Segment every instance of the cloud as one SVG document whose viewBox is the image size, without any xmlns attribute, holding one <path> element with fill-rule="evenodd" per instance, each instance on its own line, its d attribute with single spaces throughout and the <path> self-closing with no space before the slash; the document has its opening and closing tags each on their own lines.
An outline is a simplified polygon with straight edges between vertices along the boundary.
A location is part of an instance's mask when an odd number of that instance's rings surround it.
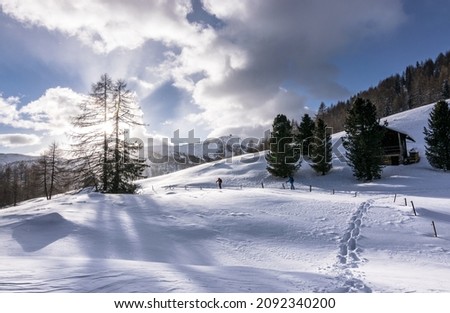
<svg viewBox="0 0 450 313">
<path fill-rule="evenodd" d="M 40 144 L 41 140 L 39 139 L 41 138 L 36 135 L 32 134 L 20 134 L 17 133 L 13 134 L 0 134 L 0 146 L 6 147 L 9 148 L 13 148 L 26 146 L 30 146 Z"/>
<path fill-rule="evenodd" d="M 349 96 L 349 91 L 338 83 L 339 70 L 333 63 L 333 57 L 351 50 L 354 43 L 381 37 L 396 30 L 406 19 L 401 0 L 280 0 L 229 0 L 225 1 L 203 0 L 203 10 L 195 15 L 190 0 L 157 1 L 81 0 L 75 2 L 51 0 L 0 0 L 2 10 L 10 16 L 29 25 L 42 27 L 75 38 L 94 51 L 105 56 L 66 52 L 57 56 L 64 62 L 71 63 L 71 69 L 90 72 L 84 75 L 90 83 L 101 74 L 97 68 L 105 68 L 114 77 L 120 76 L 132 82 L 141 98 L 144 113 L 151 122 L 152 131 L 159 133 L 170 127 L 191 129 L 195 127 L 209 136 L 228 134 L 262 136 L 260 132 L 270 127 L 274 117 L 280 112 L 298 120 L 314 101 L 320 102 L 332 98 L 343 98 Z M 49 120 L 44 103 L 53 103 L 51 94 L 45 96 L 19 113 L 31 115 L 27 119 L 31 129 L 53 125 L 57 130 L 65 118 Z M 175 89 L 182 90 L 180 99 L 169 96 L 156 104 L 160 122 L 151 108 L 156 106 L 151 102 L 168 84 Z M 202 13 L 214 18 L 201 18 Z"/>
<path fill-rule="evenodd" d="M 36 131 L 45 131 L 48 135 L 55 136 L 62 135 L 68 132 L 71 127 L 71 118 L 79 113 L 79 105 L 85 98 L 85 96 L 77 93 L 68 88 L 55 87 L 47 90 L 44 95 L 38 99 L 18 108 L 20 101 L 18 98 L 9 98 L 5 100 L 0 97 L 0 106 L 1 110 L 0 119 L 0 123 L 17 128 L 28 129 Z"/>
<path fill-rule="evenodd" d="M 9 125 L 16 119 L 18 114 L 17 110 L 17 106 L 20 102 L 20 99 L 17 97 L 9 97 L 5 99 L 3 98 L 1 94 L 0 95 L 0 124 L 4 124 Z"/>
<path fill-rule="evenodd" d="M 358 0 L 332 1 L 298 1 L 294 0 L 272 1 L 241 0 L 223 1 L 204 0 L 205 9 L 223 21 L 225 26 L 215 31 L 202 47 L 185 47 L 177 57 L 172 70 L 179 87 L 188 85 L 194 100 L 202 110 L 201 117 L 214 136 L 220 131 L 253 129 L 258 125 L 268 127 L 278 112 L 298 119 L 307 111 L 308 100 L 349 96 L 349 91 L 337 83 L 339 71 L 331 62 L 333 56 L 346 50 L 356 41 L 384 35 L 394 30 L 406 19 L 400 1 L 362 1 Z M 204 74 L 204 78 L 189 85 L 189 74 L 200 72 Z M 282 87 L 286 84 L 292 86 L 286 93 Z"/>
<path fill-rule="evenodd" d="M 162 41 L 167 44 L 191 44 L 188 40 L 196 30 L 186 19 L 191 7 L 190 2 L 186 0 L 174 1 L 152 1 L 130 0 L 126 1 L 116 0 L 103 1 L 99 0 L 79 0 L 75 2 L 71 1 L 47 0 L 36 1 L 32 0 L 1 0 L 2 11 L 25 23 L 44 27 L 50 30 L 56 30 L 77 38 L 87 45 L 91 46 L 98 53 L 108 53 L 118 48 L 135 49 L 148 40 Z"/>
</svg>

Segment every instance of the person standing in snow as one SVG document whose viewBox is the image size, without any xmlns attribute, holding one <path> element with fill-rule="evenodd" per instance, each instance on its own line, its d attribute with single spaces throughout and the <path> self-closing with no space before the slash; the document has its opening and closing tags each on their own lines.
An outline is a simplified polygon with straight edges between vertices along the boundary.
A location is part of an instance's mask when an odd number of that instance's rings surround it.
<svg viewBox="0 0 450 313">
<path fill-rule="evenodd" d="M 222 179 L 219 177 L 216 182 L 218 185 L 219 189 L 222 189 Z"/>
<path fill-rule="evenodd" d="M 290 183 L 290 189 L 293 190 L 295 189 L 294 184 L 294 178 L 291 176 L 290 175 L 288 179 L 289 180 L 285 181 Z"/>
</svg>

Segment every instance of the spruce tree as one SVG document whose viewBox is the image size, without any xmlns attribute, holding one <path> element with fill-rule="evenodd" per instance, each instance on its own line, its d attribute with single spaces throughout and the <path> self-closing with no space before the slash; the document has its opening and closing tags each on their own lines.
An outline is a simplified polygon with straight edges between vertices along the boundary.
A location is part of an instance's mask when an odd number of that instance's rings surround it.
<svg viewBox="0 0 450 313">
<path fill-rule="evenodd" d="M 357 98 L 348 112 L 345 125 L 346 135 L 343 140 L 343 144 L 347 152 L 346 154 L 349 166 L 353 168 L 354 176 L 359 180 L 370 181 L 381 178 L 382 169 L 382 165 L 383 150 L 382 146 L 383 130 L 377 120 L 376 108 L 368 99 Z"/>
<path fill-rule="evenodd" d="M 315 125 L 314 120 L 308 115 L 310 114 L 305 114 L 302 118 L 301 122 L 298 127 L 298 134 L 296 138 L 297 143 L 301 148 L 302 155 L 307 156 L 309 153 L 309 147 L 312 141 L 314 134 Z"/>
<path fill-rule="evenodd" d="M 445 171 L 450 170 L 450 112 L 448 103 L 442 100 L 437 102 L 430 114 L 428 121 L 428 128 L 424 127 L 424 131 L 426 146 L 426 157 L 432 167 L 442 169 Z"/>
<path fill-rule="evenodd" d="M 314 137 L 311 143 L 310 155 L 312 168 L 318 173 L 324 175 L 329 172 L 332 167 L 332 149 L 331 136 L 329 132 L 327 132 L 327 126 L 322 119 L 318 118 L 314 133 Z"/>
<path fill-rule="evenodd" d="M 327 108 L 324 102 L 321 102 L 321 103 L 318 109 L 317 118 L 323 119 L 325 116 L 327 112 Z"/>
<path fill-rule="evenodd" d="M 278 114 L 273 123 L 270 141 L 270 148 L 266 155 L 267 167 L 268 172 L 277 177 L 287 177 L 293 175 L 300 166 L 298 161 L 299 157 L 294 148 L 294 139 L 292 133 L 292 125 L 285 115 L 281 114 Z"/>
<path fill-rule="evenodd" d="M 448 80 L 446 78 L 442 84 L 442 89 L 441 94 L 442 92 L 442 98 L 445 99 L 449 99 L 450 97 L 450 88 Z"/>
</svg>

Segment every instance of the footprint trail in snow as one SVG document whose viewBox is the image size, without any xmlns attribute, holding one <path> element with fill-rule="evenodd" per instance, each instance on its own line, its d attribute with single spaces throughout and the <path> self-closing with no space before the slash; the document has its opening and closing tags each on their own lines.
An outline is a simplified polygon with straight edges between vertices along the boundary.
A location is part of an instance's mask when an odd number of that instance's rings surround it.
<svg viewBox="0 0 450 313">
<path fill-rule="evenodd" d="M 360 254 L 363 250 L 358 245 L 358 240 L 361 235 L 361 230 L 362 220 L 364 215 L 373 203 L 373 200 L 369 200 L 362 203 L 351 217 L 348 228 L 340 240 L 338 259 L 336 266 L 337 270 L 341 272 L 338 276 L 338 280 L 343 280 L 343 286 L 337 289 L 340 292 L 371 292 L 371 289 L 364 284 L 360 279 L 356 278 L 351 269 L 358 267 L 358 264 L 362 262 Z"/>
</svg>

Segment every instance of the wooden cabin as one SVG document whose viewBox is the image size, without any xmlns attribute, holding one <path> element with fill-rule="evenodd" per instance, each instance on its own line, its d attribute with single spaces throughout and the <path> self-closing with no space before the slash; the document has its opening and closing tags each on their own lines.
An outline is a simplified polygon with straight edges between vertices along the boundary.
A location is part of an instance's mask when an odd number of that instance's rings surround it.
<svg viewBox="0 0 450 313">
<path fill-rule="evenodd" d="M 420 158 L 417 150 L 414 149 L 408 150 L 407 145 L 407 140 L 410 141 L 415 142 L 415 140 L 407 134 L 389 127 L 381 126 L 384 130 L 384 136 L 382 142 L 382 144 L 384 151 L 383 165 L 395 165 L 415 163 L 419 162 Z"/>
</svg>

